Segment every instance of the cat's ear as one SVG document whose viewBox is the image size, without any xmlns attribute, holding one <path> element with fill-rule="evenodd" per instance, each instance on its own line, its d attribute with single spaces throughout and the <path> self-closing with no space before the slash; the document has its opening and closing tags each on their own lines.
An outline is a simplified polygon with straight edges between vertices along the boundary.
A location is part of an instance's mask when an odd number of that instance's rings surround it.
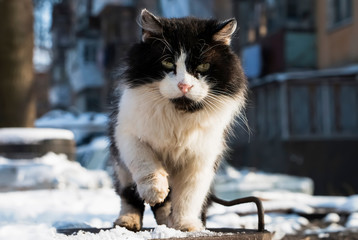
<svg viewBox="0 0 358 240">
<path fill-rule="evenodd" d="M 143 9 L 141 13 L 141 17 L 142 37 L 142 41 L 144 42 L 150 37 L 154 35 L 161 35 L 163 30 L 162 26 L 159 19 L 154 15 L 147 10 L 145 9 Z"/>
<path fill-rule="evenodd" d="M 231 38 L 236 29 L 237 25 L 237 21 L 233 18 L 228 20 L 227 20 L 218 25 L 217 30 L 214 34 L 213 36 L 213 40 L 222 42 L 228 45 L 230 45 L 231 41 Z"/>
</svg>

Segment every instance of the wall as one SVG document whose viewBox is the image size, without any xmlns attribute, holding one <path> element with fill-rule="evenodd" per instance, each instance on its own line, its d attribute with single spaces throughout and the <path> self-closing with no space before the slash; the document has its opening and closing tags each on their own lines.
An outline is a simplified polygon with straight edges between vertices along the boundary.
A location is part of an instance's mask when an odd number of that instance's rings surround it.
<svg viewBox="0 0 358 240">
<path fill-rule="evenodd" d="M 358 62 L 358 1 L 352 0 L 352 12 L 353 16 L 351 20 L 339 26 L 331 27 L 329 25 L 329 16 L 328 12 L 329 6 L 328 7 L 329 1 L 323 0 L 317 0 L 316 4 L 317 14 L 316 13 L 317 29 L 318 65 L 318 68 L 328 68 L 341 66 Z"/>
</svg>

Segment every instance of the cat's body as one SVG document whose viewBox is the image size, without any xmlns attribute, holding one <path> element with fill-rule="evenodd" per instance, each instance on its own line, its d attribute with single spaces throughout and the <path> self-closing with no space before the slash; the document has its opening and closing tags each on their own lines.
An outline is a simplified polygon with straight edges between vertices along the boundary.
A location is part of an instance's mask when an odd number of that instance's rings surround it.
<svg viewBox="0 0 358 240">
<path fill-rule="evenodd" d="M 240 62 L 229 46 L 232 35 L 236 27 L 236 21 L 232 19 L 222 23 L 212 20 L 201 20 L 192 18 L 176 19 L 158 18 L 143 9 L 142 14 L 142 42 L 133 46 L 129 53 L 127 65 L 121 80 L 121 93 L 118 97 L 119 102 L 112 114 L 111 129 L 111 153 L 114 163 L 116 189 L 121 197 L 121 213 L 115 224 L 134 230 L 141 229 L 144 201 L 151 205 L 158 223 L 183 230 L 195 231 L 204 228 L 200 218 L 218 162 L 226 148 L 225 135 L 234 118 L 244 106 L 246 94 L 246 81 L 241 69 Z"/>
</svg>

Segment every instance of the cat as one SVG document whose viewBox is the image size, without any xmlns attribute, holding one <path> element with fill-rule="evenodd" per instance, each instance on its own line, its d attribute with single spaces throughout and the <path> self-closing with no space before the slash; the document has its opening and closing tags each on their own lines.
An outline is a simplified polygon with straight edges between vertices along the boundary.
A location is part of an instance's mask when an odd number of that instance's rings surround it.
<svg viewBox="0 0 358 240">
<path fill-rule="evenodd" d="M 119 80 L 119 86 L 116 90 L 114 108 L 109 129 L 111 157 L 114 168 L 114 180 L 116 192 L 121 196 L 121 212 L 114 224 L 135 231 L 141 230 L 145 202 L 151 206 L 158 224 L 165 224 L 169 227 L 185 231 L 199 231 L 205 228 L 200 218 L 204 211 L 213 178 L 221 158 L 226 149 L 226 138 L 236 115 L 240 115 L 246 104 L 247 82 L 238 57 L 231 49 L 230 44 L 237 25 L 236 19 L 231 19 L 221 22 L 213 19 L 207 20 L 190 17 L 169 19 L 157 17 L 145 9 L 141 13 L 142 38 L 140 42 L 135 44 L 129 51 L 123 73 Z"/>
</svg>

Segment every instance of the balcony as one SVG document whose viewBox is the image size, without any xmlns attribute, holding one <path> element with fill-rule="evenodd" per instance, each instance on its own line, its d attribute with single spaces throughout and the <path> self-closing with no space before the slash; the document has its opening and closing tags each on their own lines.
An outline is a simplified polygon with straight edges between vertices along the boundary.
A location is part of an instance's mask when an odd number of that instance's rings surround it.
<svg viewBox="0 0 358 240">
<path fill-rule="evenodd" d="M 285 72 L 295 70 L 302 70 L 315 69 L 317 65 L 317 59 L 316 36 L 313 31 L 306 31 L 298 30 L 300 31 L 282 29 L 275 32 L 262 39 L 254 45 L 250 45 L 243 48 L 243 58 L 244 68 L 248 77 L 251 78 L 255 78 L 274 73 L 281 72 Z"/>
</svg>

